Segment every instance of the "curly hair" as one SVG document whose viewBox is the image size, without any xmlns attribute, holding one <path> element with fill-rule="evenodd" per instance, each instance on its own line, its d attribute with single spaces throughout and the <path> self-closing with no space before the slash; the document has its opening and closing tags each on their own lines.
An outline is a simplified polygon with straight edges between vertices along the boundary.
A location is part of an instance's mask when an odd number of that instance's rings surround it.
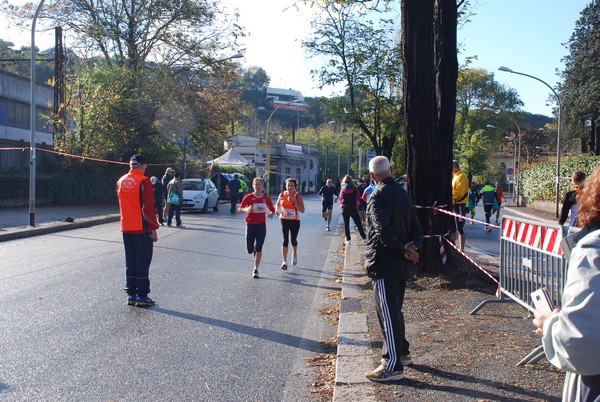
<svg viewBox="0 0 600 402">
<path fill-rule="evenodd" d="M 577 197 L 577 204 L 579 205 L 577 215 L 577 219 L 578 225 L 585 227 L 600 227 L 600 166 L 594 170 L 591 176 L 585 180 L 585 185 L 581 193 Z"/>
</svg>

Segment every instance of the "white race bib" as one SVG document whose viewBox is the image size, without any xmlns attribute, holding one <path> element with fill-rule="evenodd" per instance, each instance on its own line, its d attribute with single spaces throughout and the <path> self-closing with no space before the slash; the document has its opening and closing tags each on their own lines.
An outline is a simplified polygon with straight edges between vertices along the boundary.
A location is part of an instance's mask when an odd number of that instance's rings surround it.
<svg viewBox="0 0 600 402">
<path fill-rule="evenodd" d="M 267 209 L 267 207 L 265 203 L 256 203 L 254 204 L 253 205 L 253 213 L 266 213 Z"/>
<path fill-rule="evenodd" d="M 285 219 L 296 219 L 296 213 L 297 213 L 296 209 L 285 209 L 285 207 L 282 211 L 282 218 Z"/>
</svg>

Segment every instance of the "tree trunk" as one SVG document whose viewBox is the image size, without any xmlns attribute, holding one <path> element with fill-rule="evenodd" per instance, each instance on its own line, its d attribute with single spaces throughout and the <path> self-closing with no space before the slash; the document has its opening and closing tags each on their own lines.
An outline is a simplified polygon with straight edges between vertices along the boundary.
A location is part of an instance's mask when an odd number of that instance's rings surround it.
<svg viewBox="0 0 600 402">
<path fill-rule="evenodd" d="M 453 136 L 455 113 L 456 80 L 458 68 L 456 57 L 456 2 L 448 0 L 403 0 L 401 6 L 404 79 L 404 103 L 408 157 L 409 187 L 413 201 L 416 206 L 430 207 L 436 204 L 451 210 L 451 171 Z M 421 272 L 433 274 L 441 272 L 442 266 L 439 249 L 440 236 L 446 233 L 453 219 L 446 214 L 436 213 L 430 208 L 417 208 L 417 213 L 425 235 L 424 244 L 418 269 Z"/>
</svg>

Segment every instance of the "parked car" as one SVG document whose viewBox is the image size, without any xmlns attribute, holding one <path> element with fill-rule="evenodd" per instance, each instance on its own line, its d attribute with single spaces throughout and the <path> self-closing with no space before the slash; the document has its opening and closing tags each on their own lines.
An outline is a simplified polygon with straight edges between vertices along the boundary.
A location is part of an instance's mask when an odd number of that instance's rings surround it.
<svg viewBox="0 0 600 402">
<path fill-rule="evenodd" d="M 220 195 L 222 199 L 226 200 L 230 200 L 228 183 L 233 179 L 234 174 L 237 174 L 241 179 L 245 181 L 247 185 L 246 189 L 246 193 L 253 191 L 250 179 L 240 173 L 219 173 L 214 175 L 209 179 L 217 186 Z"/>
<path fill-rule="evenodd" d="M 216 212 L 219 210 L 219 193 L 215 185 L 212 181 L 207 179 L 194 178 L 192 179 L 182 179 L 183 189 L 183 198 L 181 208 L 184 211 L 190 211 L 199 210 L 206 213 L 210 207 Z"/>
</svg>

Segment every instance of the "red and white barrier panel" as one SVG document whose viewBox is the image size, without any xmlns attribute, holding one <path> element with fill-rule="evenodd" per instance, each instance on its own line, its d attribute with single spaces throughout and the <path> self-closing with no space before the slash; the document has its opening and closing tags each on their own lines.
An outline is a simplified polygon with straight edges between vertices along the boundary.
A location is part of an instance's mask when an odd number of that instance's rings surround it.
<svg viewBox="0 0 600 402">
<path fill-rule="evenodd" d="M 562 233 L 560 229 L 550 228 L 529 223 L 522 222 L 504 218 L 502 222 L 502 236 L 506 238 L 539 250 L 547 252 L 559 257 L 562 256 L 562 250 L 559 245 L 562 239 Z"/>
</svg>

